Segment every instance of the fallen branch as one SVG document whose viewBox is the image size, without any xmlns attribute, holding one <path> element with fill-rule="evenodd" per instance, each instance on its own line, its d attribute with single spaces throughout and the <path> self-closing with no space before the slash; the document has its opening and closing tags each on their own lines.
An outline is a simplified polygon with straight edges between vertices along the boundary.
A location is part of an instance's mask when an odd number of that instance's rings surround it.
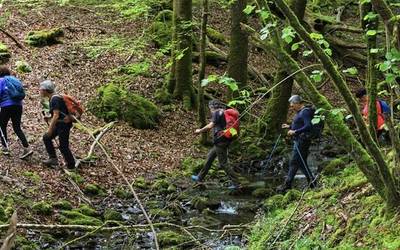
<svg viewBox="0 0 400 250">
<path fill-rule="evenodd" d="M 14 245 L 14 242 L 16 237 L 17 219 L 17 211 L 15 210 L 10 220 L 10 224 L 8 226 L 8 231 L 1 247 L 0 250 L 11 250 Z"/>
<path fill-rule="evenodd" d="M 68 180 L 76 190 L 78 193 L 81 199 L 87 203 L 87 204 L 92 205 L 92 203 L 90 199 L 86 197 L 82 191 L 79 187 L 70 177 L 70 172 L 68 170 L 64 169 L 63 168 L 64 173 L 65 173 Z"/>
<path fill-rule="evenodd" d="M 0 31 L 3 33 L 15 42 L 18 48 L 19 47 L 21 49 L 25 49 L 25 47 L 20 43 L 19 42 L 14 36 L 2 28 L 0 28 Z"/>
<path fill-rule="evenodd" d="M 104 135 L 113 127 L 116 122 L 114 121 L 107 124 L 102 128 L 100 132 L 96 137 L 94 142 L 93 142 L 87 155 L 83 160 L 83 161 L 88 160 L 90 160 L 93 156 L 94 151 L 95 147 L 99 142 Z M 95 134 L 94 132 L 93 134 Z"/>
</svg>

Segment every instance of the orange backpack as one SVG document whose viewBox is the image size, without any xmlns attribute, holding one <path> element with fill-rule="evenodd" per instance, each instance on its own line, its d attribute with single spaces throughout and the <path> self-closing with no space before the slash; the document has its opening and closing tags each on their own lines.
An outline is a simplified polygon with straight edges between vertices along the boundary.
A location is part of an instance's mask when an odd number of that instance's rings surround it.
<svg viewBox="0 0 400 250">
<path fill-rule="evenodd" d="M 84 111 L 80 102 L 75 99 L 74 97 L 67 95 L 60 95 L 63 99 L 67 108 L 69 115 L 72 115 L 74 118 L 79 119 L 82 115 Z M 77 122 L 75 121 L 77 120 L 73 119 L 73 122 Z"/>
</svg>

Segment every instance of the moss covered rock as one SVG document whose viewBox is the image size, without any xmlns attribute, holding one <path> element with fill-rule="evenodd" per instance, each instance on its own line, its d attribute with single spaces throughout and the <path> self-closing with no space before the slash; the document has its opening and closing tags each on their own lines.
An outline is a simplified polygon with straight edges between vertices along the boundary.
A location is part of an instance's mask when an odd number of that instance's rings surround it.
<svg viewBox="0 0 400 250">
<path fill-rule="evenodd" d="M 265 198 L 270 196 L 275 193 L 273 189 L 267 188 L 261 187 L 263 188 L 259 188 L 255 189 L 252 193 L 252 196 L 259 198 Z"/>
<path fill-rule="evenodd" d="M 62 211 L 59 217 L 59 221 L 63 224 L 74 225 L 90 225 L 99 226 L 103 224 L 101 220 L 92 216 L 85 215 L 80 212 L 76 210 L 71 210 L 73 211 Z"/>
<path fill-rule="evenodd" d="M 56 39 L 63 36 L 64 34 L 63 30 L 59 28 L 55 28 L 55 29 L 32 31 L 28 33 L 25 40 L 27 44 L 32 45 L 30 46 L 38 47 L 60 43 L 60 41 Z"/>
<path fill-rule="evenodd" d="M 15 245 L 13 249 L 26 250 L 35 250 L 40 249 L 38 245 L 34 242 L 30 240 L 25 237 L 18 235 L 17 234 L 15 241 Z"/>
<path fill-rule="evenodd" d="M 101 191 L 100 187 L 95 184 L 87 184 L 84 189 L 83 192 L 88 195 L 93 196 L 95 196 L 101 194 L 102 191 Z"/>
<path fill-rule="evenodd" d="M 196 174 L 203 168 L 204 164 L 204 159 L 198 159 L 190 157 L 184 158 L 181 165 L 185 176 L 189 176 L 195 174 Z"/>
<path fill-rule="evenodd" d="M 119 119 L 125 121 L 134 127 L 142 129 L 154 128 L 158 123 L 160 114 L 159 110 L 155 104 L 145 98 L 133 93 L 131 93 L 124 88 L 112 83 L 98 88 L 98 96 L 89 103 L 89 108 L 97 117 L 102 118 L 107 121 L 111 121 Z"/>
<path fill-rule="evenodd" d="M 32 209 L 34 212 L 40 215 L 51 215 L 52 213 L 52 209 L 53 209 L 52 205 L 44 201 L 40 201 L 42 202 L 38 202 L 34 204 L 33 203 Z"/>
<path fill-rule="evenodd" d="M 165 247 L 178 245 L 186 242 L 190 240 L 188 237 L 188 236 L 180 234 L 174 231 L 170 230 L 171 231 L 164 231 L 160 232 L 157 236 L 158 236 L 159 243 L 161 247 Z"/>
<path fill-rule="evenodd" d="M 155 93 L 155 100 L 159 102 L 159 103 L 166 104 L 170 104 L 172 101 L 172 96 L 165 87 L 163 87 L 158 89 L 157 89 Z"/>
<path fill-rule="evenodd" d="M 18 61 L 15 63 L 16 71 L 19 73 L 27 73 L 32 72 L 32 68 L 27 62 L 23 61 Z"/>
<path fill-rule="evenodd" d="M 113 209 L 109 209 L 109 208 L 104 211 L 104 215 L 103 215 L 105 220 L 122 221 L 123 219 L 122 214 L 119 212 Z"/>
<path fill-rule="evenodd" d="M 207 35 L 209 38 L 213 43 L 217 43 L 223 45 L 228 44 L 228 40 L 223 34 L 216 30 L 210 27 L 207 27 Z"/>
<path fill-rule="evenodd" d="M 156 46 L 161 48 L 164 47 L 169 44 L 169 43 L 172 39 L 172 21 L 170 20 L 167 20 L 163 21 L 154 21 L 150 28 L 150 32 L 152 39 Z"/>
<path fill-rule="evenodd" d="M 66 210 L 71 210 L 73 207 L 71 203 L 67 200 L 60 200 L 58 201 L 53 203 L 52 206 L 57 209 Z"/>
<path fill-rule="evenodd" d="M 327 175 L 327 176 L 336 174 L 339 170 L 343 169 L 346 165 L 346 163 L 342 158 L 338 158 L 331 161 L 323 168 L 322 173 L 323 175 Z"/>
<path fill-rule="evenodd" d="M 85 204 L 82 204 L 82 205 L 72 211 L 76 211 L 84 215 L 91 216 L 98 216 L 98 212 L 93 208 L 92 208 L 89 206 Z"/>
<path fill-rule="evenodd" d="M 144 177 L 139 177 L 135 179 L 133 183 L 132 183 L 134 187 L 140 188 L 143 189 L 147 189 L 148 187 L 148 183 Z"/>
<path fill-rule="evenodd" d="M 150 209 L 149 211 L 150 215 L 158 217 L 167 218 L 169 218 L 173 216 L 173 212 L 167 209 L 153 208 L 155 209 Z"/>
<path fill-rule="evenodd" d="M 114 191 L 114 193 L 118 198 L 123 199 L 128 199 L 133 197 L 133 194 L 126 188 L 122 186 L 121 187 L 117 187 Z"/>
<path fill-rule="evenodd" d="M 169 180 L 163 179 L 160 179 L 156 180 L 153 184 L 151 188 L 155 191 L 161 193 L 166 193 L 168 188 L 170 184 L 168 181 Z"/>
<path fill-rule="evenodd" d="M 0 42 L 0 62 L 3 63 L 7 62 L 8 60 L 11 56 L 11 55 L 7 46 L 4 44 Z"/>
<path fill-rule="evenodd" d="M 273 210 L 285 207 L 284 196 L 280 194 L 279 194 L 271 197 L 266 200 L 265 201 L 263 206 L 266 211 L 273 211 Z"/>
</svg>

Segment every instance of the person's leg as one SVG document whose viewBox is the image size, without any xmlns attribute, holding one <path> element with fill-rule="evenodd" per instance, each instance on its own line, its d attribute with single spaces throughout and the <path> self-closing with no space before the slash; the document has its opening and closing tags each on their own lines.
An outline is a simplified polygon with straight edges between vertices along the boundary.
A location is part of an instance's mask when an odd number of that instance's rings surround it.
<svg viewBox="0 0 400 250">
<path fill-rule="evenodd" d="M 8 144 L 7 133 L 7 126 L 8 122 L 10 119 L 11 118 L 10 115 L 11 112 L 9 111 L 8 107 L 2 107 L 0 113 L 0 126 L 1 132 L 0 130 L 1 143 L 4 149 L 7 149 Z"/>
<path fill-rule="evenodd" d="M 57 159 L 57 157 L 54 145 L 52 140 L 58 135 L 57 132 L 58 134 L 57 128 L 56 128 L 52 135 L 49 136 L 47 133 L 43 136 L 43 141 L 45 145 L 46 150 L 50 159 Z"/>
<path fill-rule="evenodd" d="M 308 165 L 307 160 L 309 153 L 309 148 L 311 144 L 311 142 L 307 140 L 299 140 L 297 144 L 297 148 L 299 152 L 299 156 L 301 156 L 299 165 L 301 170 L 305 176 L 309 184 L 311 184 L 311 188 L 315 186 L 315 183 L 310 183 L 314 181 L 314 177 L 311 170 Z"/>
<path fill-rule="evenodd" d="M 10 107 L 12 107 L 11 121 L 12 119 L 13 130 L 20 140 L 22 144 L 25 148 L 29 147 L 28 141 L 27 141 L 26 137 L 21 128 L 21 124 L 22 110 L 23 110 L 22 106 L 16 105 Z"/>
<path fill-rule="evenodd" d="M 59 138 L 60 148 L 59 148 L 66 162 L 68 168 L 74 168 L 75 166 L 75 159 L 69 147 L 69 140 L 70 130 L 72 126 L 73 125 L 68 125 L 62 124 L 64 125 L 60 125 L 59 133 L 58 134 Z"/>
<path fill-rule="evenodd" d="M 204 179 L 212 165 L 212 164 L 215 159 L 217 155 L 216 150 L 216 146 L 213 146 L 209 151 L 207 155 L 207 159 L 205 164 L 203 168 L 201 170 L 198 175 L 199 181 L 201 181 Z"/>
<path fill-rule="evenodd" d="M 228 161 L 228 150 L 229 144 L 222 144 L 214 146 L 216 147 L 216 153 L 217 155 L 220 168 L 224 170 L 233 183 L 233 185 L 238 185 L 239 183 L 238 175 L 234 172 L 230 165 Z"/>
<path fill-rule="evenodd" d="M 289 170 L 284 184 L 288 189 L 292 187 L 292 183 L 297 172 L 299 168 L 300 164 L 300 156 L 297 151 L 294 144 L 293 152 L 292 153 L 292 157 L 289 163 Z"/>
</svg>

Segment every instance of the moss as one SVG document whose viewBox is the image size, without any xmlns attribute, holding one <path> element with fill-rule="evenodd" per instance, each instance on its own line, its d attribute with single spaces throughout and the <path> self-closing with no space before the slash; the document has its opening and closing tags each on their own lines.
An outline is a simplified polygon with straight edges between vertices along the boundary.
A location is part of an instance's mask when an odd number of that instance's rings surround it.
<svg viewBox="0 0 400 250">
<path fill-rule="evenodd" d="M 269 188 L 259 188 L 255 189 L 252 193 L 252 196 L 259 198 L 265 198 L 270 196 L 275 193 L 274 190 L 273 190 Z"/>
<path fill-rule="evenodd" d="M 279 208 L 283 208 L 286 205 L 284 201 L 284 196 L 280 194 L 279 194 L 271 197 L 266 200 L 265 201 L 263 205 L 264 209 L 268 211 L 272 211 Z"/>
<path fill-rule="evenodd" d="M 104 215 L 103 215 L 105 220 L 122 221 L 123 219 L 121 213 L 112 209 L 106 209 L 104 213 Z"/>
<path fill-rule="evenodd" d="M 177 191 L 177 189 L 176 185 L 172 184 L 170 184 L 167 189 L 167 193 L 173 193 Z"/>
<path fill-rule="evenodd" d="M 94 115 L 107 121 L 117 120 L 118 119 L 126 121 L 130 125 L 137 128 L 142 129 L 154 128 L 157 124 L 159 120 L 160 112 L 156 105 L 145 98 L 125 90 L 125 88 L 117 86 L 116 84 L 111 83 L 98 88 L 98 96 L 89 102 L 89 108 Z"/>
<path fill-rule="evenodd" d="M 182 235 L 174 231 L 162 231 L 157 235 L 158 237 L 159 243 L 161 247 L 166 247 L 170 246 L 179 245 L 186 242 L 190 240 L 186 235 Z"/>
<path fill-rule="evenodd" d="M 165 218 L 169 218 L 173 216 L 173 212 L 167 209 L 153 208 L 155 209 L 150 209 L 149 212 L 152 216 L 155 216 Z"/>
<path fill-rule="evenodd" d="M 68 174 L 71 179 L 77 184 L 82 184 L 86 181 L 85 180 L 82 176 L 75 172 L 71 171 L 69 171 Z"/>
<path fill-rule="evenodd" d="M 342 158 L 338 158 L 331 161 L 323 168 L 322 173 L 327 176 L 335 174 L 345 166 L 346 164 Z"/>
<path fill-rule="evenodd" d="M 39 175 L 36 172 L 26 171 L 23 173 L 23 177 L 24 176 L 28 178 L 33 181 L 33 182 L 37 184 L 38 183 L 42 180 L 41 179 Z"/>
<path fill-rule="evenodd" d="M 11 55 L 7 46 L 4 44 L 0 42 L 0 62 L 4 63 L 8 61 L 8 60 L 11 56 Z"/>
<path fill-rule="evenodd" d="M 40 238 L 40 242 L 44 243 L 51 244 L 57 243 L 57 239 L 56 239 L 50 234 L 45 233 L 41 233 Z"/>
<path fill-rule="evenodd" d="M 284 195 L 283 202 L 286 204 L 288 204 L 294 201 L 295 201 L 299 200 L 301 196 L 301 192 L 299 190 L 295 189 L 291 189 Z"/>
<path fill-rule="evenodd" d="M 6 222 L 8 218 L 7 217 L 6 211 L 5 210 L 3 206 L 1 204 L 0 207 L 0 222 Z"/>
<path fill-rule="evenodd" d="M 38 202 L 34 204 L 33 203 L 32 209 L 34 212 L 40 215 L 51 215 L 52 213 L 52 205 L 44 201 L 40 201 L 42 202 Z"/>
<path fill-rule="evenodd" d="M 98 214 L 96 210 L 85 204 L 83 204 L 78 208 L 77 208 L 72 211 L 76 211 L 84 215 L 91 216 L 98 216 Z"/>
<path fill-rule="evenodd" d="M 143 189 L 147 189 L 148 187 L 148 183 L 144 177 L 139 177 L 135 179 L 133 183 L 133 186 L 139 188 Z"/>
<path fill-rule="evenodd" d="M 27 62 L 23 61 L 18 61 L 15 63 L 16 71 L 19 73 L 28 73 L 32 72 L 32 68 Z"/>
<path fill-rule="evenodd" d="M 196 174 L 203 168 L 204 164 L 204 160 L 202 159 L 198 159 L 190 157 L 184 158 L 181 164 L 183 172 L 184 170 L 184 174 L 185 176 L 189 176 L 195 174 Z"/>
<path fill-rule="evenodd" d="M 143 76 L 148 77 L 150 76 L 150 72 L 149 70 L 151 66 L 151 62 L 146 60 L 142 62 L 129 64 L 119 67 L 117 70 L 118 73 L 121 73 L 133 76 Z"/>
<path fill-rule="evenodd" d="M 73 225 L 90 225 L 99 226 L 103 224 L 104 223 L 100 220 L 96 218 L 91 216 L 85 215 L 76 210 L 72 210 L 74 211 L 62 211 L 59 220 L 62 224 Z"/>
<path fill-rule="evenodd" d="M 123 199 L 128 199 L 133 197 L 133 194 L 128 190 L 124 187 L 123 186 L 119 186 L 121 187 L 117 187 L 114 191 L 114 193 L 118 198 Z"/>
<path fill-rule="evenodd" d="M 206 197 L 196 196 L 191 200 L 191 202 L 194 208 L 199 209 L 197 210 L 202 210 L 206 208 L 207 207 L 207 203 L 208 199 Z"/>
<path fill-rule="evenodd" d="M 15 249 L 24 250 L 36 250 L 41 248 L 37 245 L 37 244 L 32 241 L 27 239 L 28 238 L 22 237 L 24 236 L 17 235 L 15 239 Z"/>
<path fill-rule="evenodd" d="M 217 43 L 223 45 L 228 44 L 228 41 L 223 34 L 212 28 L 208 27 L 207 28 L 207 35 L 209 38 L 213 43 Z"/>
<path fill-rule="evenodd" d="M 156 46 L 160 48 L 165 47 L 171 42 L 172 38 L 172 22 L 168 20 L 164 21 L 154 21 L 150 28 L 150 32 L 152 39 Z"/>
<path fill-rule="evenodd" d="M 151 188 L 153 188 L 151 189 L 160 193 L 165 193 L 167 190 L 169 186 L 169 182 L 167 180 L 163 179 L 159 179 L 155 181 Z"/>
<path fill-rule="evenodd" d="M 173 13 L 173 11 L 168 9 L 164 10 L 163 10 L 159 12 L 155 18 L 155 21 L 159 21 L 161 22 L 168 21 L 172 21 Z"/>
<path fill-rule="evenodd" d="M 32 45 L 30 46 L 38 47 L 55 44 L 60 42 L 61 41 L 57 40 L 58 38 L 64 35 L 64 34 L 63 30 L 59 28 L 55 28 L 55 29 L 32 31 L 28 33 L 25 40 L 27 44 Z"/>
<path fill-rule="evenodd" d="M 101 189 L 95 184 L 87 184 L 84 188 L 83 192 L 88 195 L 95 196 L 101 194 Z"/>
<path fill-rule="evenodd" d="M 172 101 L 172 96 L 165 87 L 160 87 L 162 88 L 157 89 L 155 93 L 155 99 L 159 102 L 163 104 L 170 104 Z"/>
<path fill-rule="evenodd" d="M 60 200 L 58 201 L 53 203 L 52 206 L 57 209 L 67 210 L 71 210 L 73 207 L 71 203 L 67 200 Z"/>
</svg>

